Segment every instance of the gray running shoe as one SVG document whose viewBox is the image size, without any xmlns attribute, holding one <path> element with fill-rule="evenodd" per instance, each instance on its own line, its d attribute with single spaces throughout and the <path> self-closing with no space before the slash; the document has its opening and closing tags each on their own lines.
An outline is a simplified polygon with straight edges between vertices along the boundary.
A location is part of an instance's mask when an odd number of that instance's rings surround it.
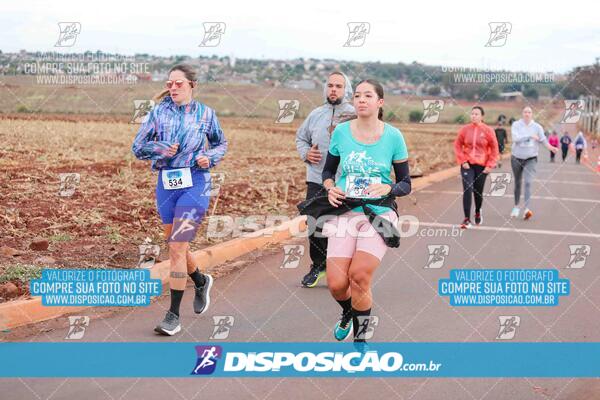
<svg viewBox="0 0 600 400">
<path fill-rule="evenodd" d="M 181 330 L 181 326 L 179 322 L 179 317 L 171 311 L 167 311 L 166 315 L 162 322 L 155 327 L 154 331 L 163 335 L 172 336 L 177 333 Z"/>
<path fill-rule="evenodd" d="M 207 274 L 203 274 L 205 278 L 205 282 L 203 286 L 199 287 L 194 286 L 195 290 L 195 295 L 193 304 L 194 312 L 198 314 L 201 314 L 208 310 L 210 303 L 210 291 L 213 284 L 213 279 L 211 275 Z"/>
</svg>

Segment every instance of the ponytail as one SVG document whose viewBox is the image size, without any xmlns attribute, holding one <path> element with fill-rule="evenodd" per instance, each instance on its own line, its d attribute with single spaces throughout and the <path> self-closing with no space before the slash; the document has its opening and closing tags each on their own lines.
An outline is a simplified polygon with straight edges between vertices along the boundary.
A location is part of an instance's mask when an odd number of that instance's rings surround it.
<svg viewBox="0 0 600 400">
<path fill-rule="evenodd" d="M 382 121 L 383 121 L 383 109 L 384 108 L 380 107 L 378 113 L 378 119 Z"/>
<path fill-rule="evenodd" d="M 152 99 L 155 103 L 156 104 L 160 103 L 164 97 L 165 98 L 169 93 L 169 90 L 167 89 L 163 89 L 163 90 L 155 95 Z"/>
</svg>

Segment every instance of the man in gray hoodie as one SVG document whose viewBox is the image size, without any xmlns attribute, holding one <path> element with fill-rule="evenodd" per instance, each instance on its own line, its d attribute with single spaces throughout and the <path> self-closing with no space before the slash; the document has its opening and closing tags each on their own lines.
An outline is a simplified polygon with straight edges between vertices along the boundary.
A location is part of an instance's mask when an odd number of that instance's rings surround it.
<svg viewBox="0 0 600 400">
<path fill-rule="evenodd" d="M 352 102 L 352 90 L 351 83 L 344 73 L 338 72 L 332 72 L 328 77 L 324 90 L 325 103 L 312 111 L 305 120 L 298 130 L 296 136 L 296 146 L 301 159 L 306 163 L 307 200 L 322 195 L 326 194 L 321 177 L 329 147 L 330 136 L 337 124 L 353 117 L 355 112 Z M 303 277 L 302 285 L 306 287 L 314 287 L 325 274 L 327 246 L 327 238 L 322 236 L 320 232 L 316 232 L 315 227 L 309 224 L 309 237 L 311 264 L 310 271 Z"/>
</svg>

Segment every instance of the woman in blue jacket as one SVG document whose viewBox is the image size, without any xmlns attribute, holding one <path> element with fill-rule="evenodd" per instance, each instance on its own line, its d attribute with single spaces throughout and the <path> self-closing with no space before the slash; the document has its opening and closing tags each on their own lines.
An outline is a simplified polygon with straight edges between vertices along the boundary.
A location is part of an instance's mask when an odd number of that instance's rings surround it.
<svg viewBox="0 0 600 400">
<path fill-rule="evenodd" d="M 227 150 L 227 143 L 214 110 L 193 99 L 193 89 L 197 86 L 196 74 L 189 65 L 182 64 L 171 67 L 165 90 L 156 97 L 162 100 L 150 113 L 139 129 L 131 149 L 138 159 L 152 160 L 152 169 L 159 172 L 156 188 L 156 203 L 163 225 L 165 237 L 169 243 L 170 274 L 169 279 L 171 305 L 164 319 L 155 329 L 158 334 L 173 335 L 180 331 L 179 310 L 186 284 L 188 274 L 195 283 L 194 311 L 199 314 L 206 311 L 210 303 L 210 291 L 213 281 L 210 275 L 200 273 L 191 255 L 189 243 L 195 236 L 198 227 L 208 207 L 210 187 L 210 176 L 209 169 L 215 166 L 224 156 Z"/>
</svg>

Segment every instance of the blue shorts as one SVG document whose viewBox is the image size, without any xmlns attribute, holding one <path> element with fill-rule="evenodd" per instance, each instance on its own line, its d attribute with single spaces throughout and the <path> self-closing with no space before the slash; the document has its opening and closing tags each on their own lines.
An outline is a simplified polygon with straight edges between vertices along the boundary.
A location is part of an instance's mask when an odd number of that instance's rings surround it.
<svg viewBox="0 0 600 400">
<path fill-rule="evenodd" d="M 184 242 L 189 242 L 193 239 L 204 215 L 209 206 L 211 185 L 210 173 L 192 167 L 191 172 L 193 186 L 186 188 L 168 190 L 164 188 L 162 178 L 162 172 L 164 169 L 159 170 L 158 179 L 156 189 L 156 204 L 163 224 L 173 224 L 173 229 L 169 241 Z M 168 170 L 173 168 L 164 168 Z"/>
</svg>

